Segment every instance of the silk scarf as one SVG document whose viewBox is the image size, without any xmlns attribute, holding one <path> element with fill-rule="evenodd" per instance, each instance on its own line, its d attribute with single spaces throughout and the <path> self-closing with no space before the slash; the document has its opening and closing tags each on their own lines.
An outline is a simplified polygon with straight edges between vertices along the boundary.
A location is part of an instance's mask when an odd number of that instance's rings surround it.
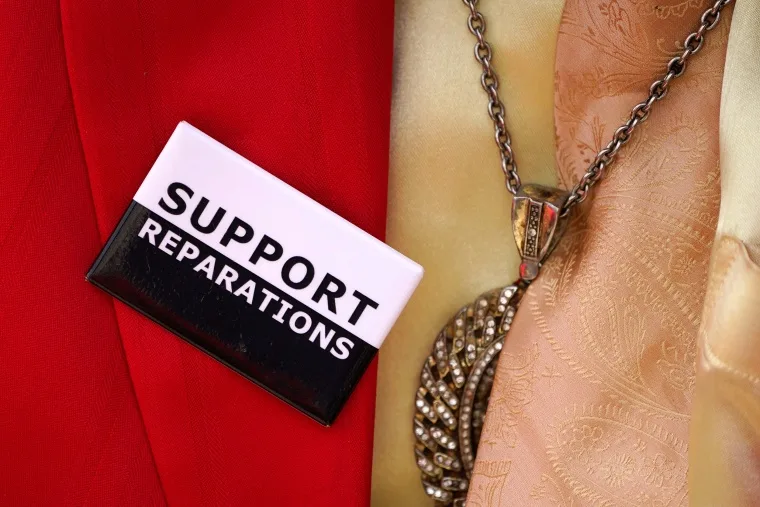
<svg viewBox="0 0 760 507">
<path fill-rule="evenodd" d="M 722 74 L 730 17 L 727 12 L 723 23 L 711 33 L 703 50 L 627 146 L 591 199 L 572 219 L 567 235 L 527 293 L 501 355 L 467 505 L 590 505 L 687 506 L 688 426 L 694 392 L 697 337 L 719 202 L 718 120 Z M 563 187 L 572 185 L 672 57 L 705 8 L 702 2 L 654 2 L 647 0 L 619 0 L 596 2 L 566 1 L 557 43 L 555 110 L 558 173 Z"/>
</svg>

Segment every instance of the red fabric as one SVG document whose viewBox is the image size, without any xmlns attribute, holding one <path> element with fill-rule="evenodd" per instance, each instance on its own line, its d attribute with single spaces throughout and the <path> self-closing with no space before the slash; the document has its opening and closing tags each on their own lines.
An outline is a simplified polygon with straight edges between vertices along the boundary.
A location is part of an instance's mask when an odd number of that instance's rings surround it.
<svg viewBox="0 0 760 507">
<path fill-rule="evenodd" d="M 392 41 L 392 1 L 305 0 L 285 2 L 182 0 L 37 0 L 0 3 L 0 310 L 0 505 L 264 505 L 355 506 L 368 504 L 376 369 L 372 366 L 333 427 L 325 429 L 85 282 L 83 276 L 176 124 L 183 118 L 376 236 L 384 235 Z"/>
</svg>

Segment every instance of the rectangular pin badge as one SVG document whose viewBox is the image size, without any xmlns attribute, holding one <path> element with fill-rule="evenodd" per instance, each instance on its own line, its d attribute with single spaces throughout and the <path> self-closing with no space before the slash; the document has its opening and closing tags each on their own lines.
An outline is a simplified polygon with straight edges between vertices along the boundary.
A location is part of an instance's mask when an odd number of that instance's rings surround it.
<svg viewBox="0 0 760 507">
<path fill-rule="evenodd" d="M 331 425 L 422 278 L 422 267 L 195 128 L 183 121 L 176 129 L 137 192 L 122 219 L 87 274 L 88 280 L 323 424 Z"/>
</svg>

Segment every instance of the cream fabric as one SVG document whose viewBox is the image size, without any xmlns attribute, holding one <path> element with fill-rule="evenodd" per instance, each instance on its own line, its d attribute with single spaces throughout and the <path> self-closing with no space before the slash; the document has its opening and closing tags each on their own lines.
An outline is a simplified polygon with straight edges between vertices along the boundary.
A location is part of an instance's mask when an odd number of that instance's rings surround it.
<svg viewBox="0 0 760 507">
<path fill-rule="evenodd" d="M 757 160 L 760 149 L 760 4 L 757 0 L 737 1 L 732 24 L 725 67 L 720 124 L 722 197 L 716 244 L 714 251 L 700 337 L 696 394 L 692 415 L 689 455 L 689 482 L 692 506 L 756 506 L 760 500 L 760 311 L 760 223 L 760 165 Z"/>
<path fill-rule="evenodd" d="M 760 261 L 760 0 L 739 0 L 735 6 L 725 68 L 720 125 L 722 199 L 717 234 L 733 236 L 745 243 L 755 261 Z"/>
<path fill-rule="evenodd" d="M 398 0 L 396 4 L 396 36 L 387 242 L 422 265 L 427 269 L 420 287 L 380 352 L 372 492 L 373 506 L 427 506 L 414 462 L 412 425 L 413 399 L 420 369 L 437 333 L 454 312 L 482 292 L 515 280 L 518 260 L 510 228 L 510 205 L 487 112 L 485 95 L 479 84 L 480 69 L 473 57 L 474 40 L 466 25 L 467 8 L 459 0 Z M 555 185 L 553 105 L 555 47 L 563 1 L 488 0 L 480 3 L 487 21 L 487 34 L 494 47 L 494 65 L 501 78 L 501 88 L 521 175 L 528 181 Z"/>
</svg>

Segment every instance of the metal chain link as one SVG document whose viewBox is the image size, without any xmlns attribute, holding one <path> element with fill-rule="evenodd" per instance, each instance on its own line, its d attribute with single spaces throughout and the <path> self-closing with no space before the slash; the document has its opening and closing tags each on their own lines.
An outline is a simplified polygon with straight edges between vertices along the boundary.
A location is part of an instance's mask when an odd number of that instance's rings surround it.
<svg viewBox="0 0 760 507">
<path fill-rule="evenodd" d="M 462 0 L 470 10 L 467 24 L 470 31 L 477 39 L 474 49 L 475 58 L 482 66 L 481 84 L 488 97 L 488 113 L 494 124 L 494 137 L 501 156 L 501 167 L 506 179 L 507 190 L 516 195 L 521 185 L 511 144 L 511 138 L 506 126 L 505 117 L 506 110 L 498 94 L 499 81 L 491 65 L 492 51 L 490 44 L 484 38 L 486 27 L 485 19 L 477 9 L 478 0 Z"/>
<path fill-rule="evenodd" d="M 562 211 L 562 215 L 566 216 L 572 207 L 584 201 L 590 190 L 602 177 L 606 168 L 612 163 L 622 146 L 628 142 L 637 126 L 647 120 L 653 104 L 666 96 L 672 80 L 682 75 L 686 68 L 689 58 L 702 49 L 706 33 L 716 27 L 720 19 L 721 11 L 733 0 L 718 0 L 702 14 L 699 28 L 685 38 L 683 52 L 669 61 L 665 75 L 651 84 L 648 98 L 633 107 L 628 120 L 616 130 L 610 142 L 597 155 L 585 173 L 571 191 Z M 483 69 L 481 83 L 488 96 L 488 114 L 494 122 L 496 143 L 501 152 L 502 166 L 506 179 L 506 187 L 514 195 L 519 191 L 520 183 L 509 134 L 505 124 L 505 108 L 498 95 L 498 80 L 491 65 L 492 55 L 491 46 L 484 40 L 485 22 L 483 16 L 477 9 L 478 0 L 462 0 L 470 10 L 467 26 L 477 39 L 475 47 L 475 57 Z"/>
</svg>

